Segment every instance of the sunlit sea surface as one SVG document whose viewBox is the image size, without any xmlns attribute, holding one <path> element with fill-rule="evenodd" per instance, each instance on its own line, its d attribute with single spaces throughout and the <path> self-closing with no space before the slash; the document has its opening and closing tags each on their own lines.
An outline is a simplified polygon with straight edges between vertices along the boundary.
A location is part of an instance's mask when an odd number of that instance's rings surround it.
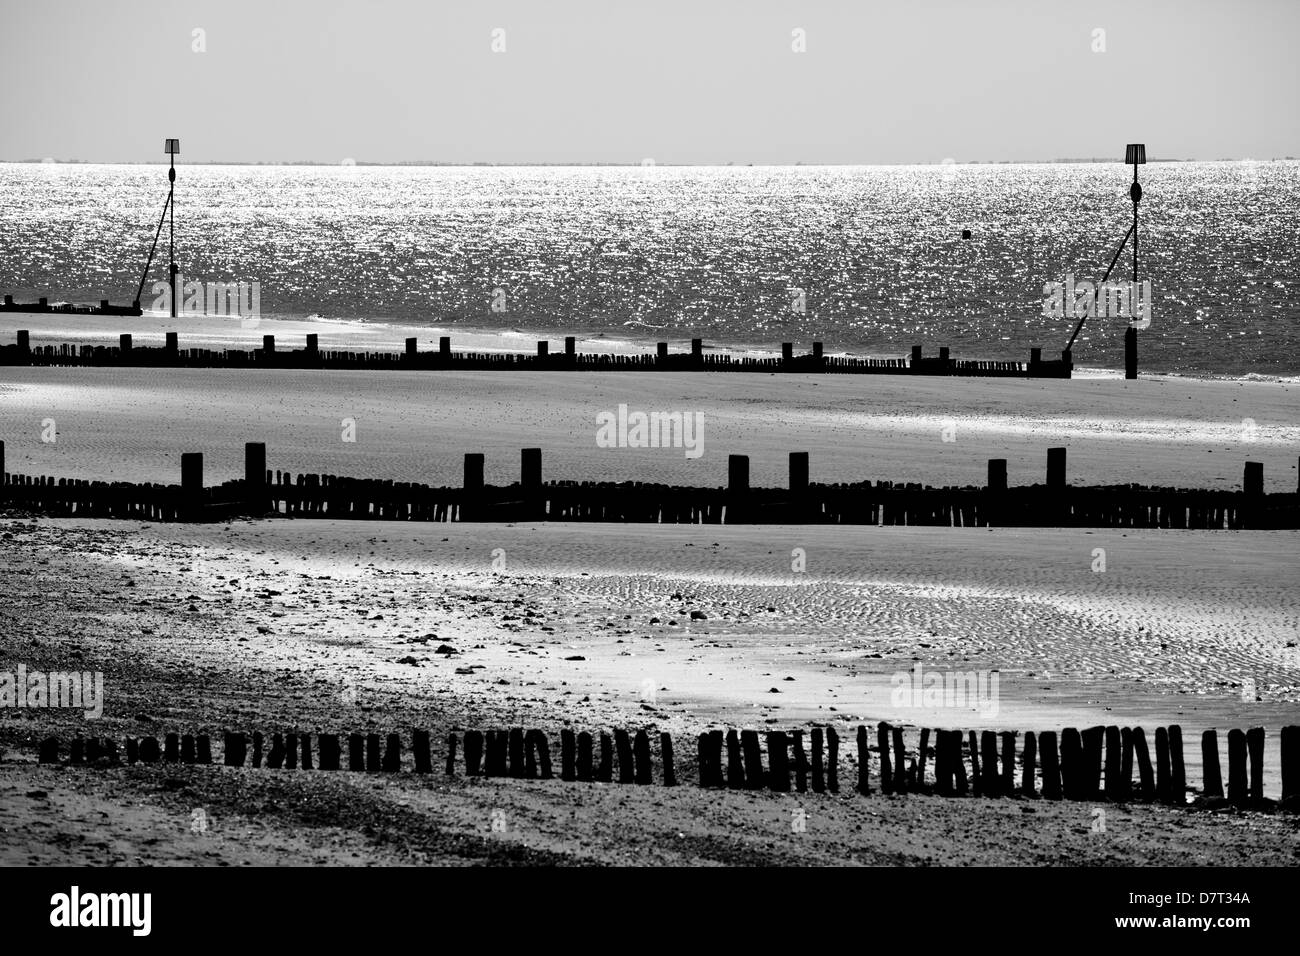
<svg viewBox="0 0 1300 956">
<path fill-rule="evenodd" d="M 177 258 L 187 279 L 260 282 L 263 318 L 316 316 L 470 329 L 519 330 L 650 341 L 703 337 L 711 347 L 770 348 L 821 340 L 829 351 L 902 357 L 917 343 L 931 353 L 946 344 L 956 357 L 1025 359 L 1034 345 L 1053 358 L 1068 341 L 1075 320 L 1042 315 L 1045 282 L 1100 278 L 1131 221 L 1130 166 L 1100 163 L 862 167 L 428 167 L 180 166 L 177 183 Z M 1196 375 L 1293 376 L 1300 372 L 1300 162 L 1151 163 L 1141 168 L 1140 277 L 1153 281 L 1153 323 L 1140 336 L 1143 369 Z M 0 164 L 0 290 L 22 299 L 129 302 L 134 295 L 167 191 L 166 168 L 157 165 Z M 1087 321 L 1073 350 L 1076 365 L 1122 368 L 1125 318 Z M 167 227 L 142 300 L 149 307 L 152 282 L 166 277 Z M 1116 277 L 1131 277 L 1131 253 L 1125 250 Z"/>
</svg>

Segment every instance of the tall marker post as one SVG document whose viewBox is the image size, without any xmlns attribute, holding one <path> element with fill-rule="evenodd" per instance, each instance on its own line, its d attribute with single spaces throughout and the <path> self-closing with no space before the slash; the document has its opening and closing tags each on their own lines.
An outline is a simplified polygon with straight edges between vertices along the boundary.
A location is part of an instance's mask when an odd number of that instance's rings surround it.
<svg viewBox="0 0 1300 956">
<path fill-rule="evenodd" d="M 1133 224 L 1132 228 L 1133 246 L 1133 299 L 1135 312 L 1138 296 L 1139 267 L 1138 240 L 1138 207 L 1143 193 L 1138 180 L 1138 166 L 1146 163 L 1145 148 L 1144 144 L 1127 144 L 1125 162 L 1133 166 L 1133 181 L 1129 192 L 1133 206 Z M 1137 379 L 1137 329 L 1132 323 L 1132 319 L 1137 319 L 1134 314 L 1125 335 L 1125 379 Z M 1149 301 L 1146 309 L 1150 309 Z"/>
<path fill-rule="evenodd" d="M 178 268 L 175 261 L 174 246 L 174 188 L 175 176 L 174 158 L 179 152 L 179 139 L 169 138 L 165 140 L 165 151 L 169 156 L 169 195 L 168 204 L 170 208 L 169 243 L 169 252 L 170 264 L 169 271 L 171 294 L 171 317 L 176 318 L 178 314 L 178 293 L 177 284 Z"/>
</svg>

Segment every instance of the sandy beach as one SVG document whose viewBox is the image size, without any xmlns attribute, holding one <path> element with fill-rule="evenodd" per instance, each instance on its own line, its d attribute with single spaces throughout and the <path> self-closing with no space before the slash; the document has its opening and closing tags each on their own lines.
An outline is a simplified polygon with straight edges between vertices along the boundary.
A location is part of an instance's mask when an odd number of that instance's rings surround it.
<svg viewBox="0 0 1300 956">
<path fill-rule="evenodd" d="M 804 796 L 475 780 L 296 775 L 197 767 L 49 768 L 35 765 L 35 743 L 47 733 L 139 734 L 234 729 L 445 733 L 510 725 L 599 730 L 617 726 L 670 731 L 678 742 L 680 774 L 693 782 L 695 733 L 714 727 L 837 727 L 847 743 L 859 724 L 901 723 L 915 749 L 920 726 L 1033 731 L 1102 724 L 1183 726 L 1190 784 L 1199 787 L 1201 730 L 1266 726 L 1266 795 L 1279 796 L 1277 730 L 1300 719 L 1300 539 L 1288 532 L 408 523 L 286 520 L 203 525 L 11 518 L 1 520 L 4 655 L 34 667 L 103 670 L 108 697 L 98 724 L 58 711 L 23 711 L 0 720 L 0 824 L 23 836 L 5 847 L 5 862 L 24 862 L 53 839 L 71 861 L 277 863 L 276 842 L 306 827 L 302 856 L 319 862 L 692 863 L 1295 863 L 1299 845 L 1294 816 L 1111 806 L 1107 836 L 1094 833 L 1088 804 L 855 796 L 852 745 L 842 755 L 840 795 Z M 1067 446 L 1071 482 L 1239 488 L 1244 460 L 1263 461 L 1267 491 L 1295 491 L 1300 396 L 1291 382 L 1095 376 L 1063 381 L 717 374 L 528 374 L 5 368 L 0 379 L 0 429 L 10 473 L 175 483 L 182 451 L 203 451 L 208 484 L 242 476 L 244 441 L 266 441 L 269 468 L 460 485 L 463 453 L 486 452 L 489 483 L 517 481 L 521 446 L 542 447 L 545 477 L 725 484 L 727 454 L 749 453 L 754 485 L 784 486 L 788 451 L 810 451 L 813 481 L 887 480 L 981 485 L 988 457 L 1007 457 L 1012 485 L 1042 482 L 1047 447 Z M 690 460 L 681 449 L 596 448 L 596 415 L 619 406 L 702 413 L 704 455 Z M 892 693 L 914 669 L 997 675 L 996 700 L 925 708 Z M 330 348 L 400 348 L 401 328 L 356 343 L 356 326 L 305 323 Z M 32 342 L 101 340 L 85 318 L 57 317 Z M 226 325 L 208 343 L 258 345 L 262 332 Z M 77 827 L 89 817 L 113 821 L 113 839 L 87 842 Z M 220 823 L 197 837 L 188 822 L 199 806 Z M 808 813 L 807 833 L 791 833 L 792 806 Z M 513 822 L 505 835 L 490 830 L 498 808 Z M 57 441 L 41 441 L 45 419 L 56 420 Z M 343 440 L 344 419 L 355 421 L 355 443 Z"/>
</svg>

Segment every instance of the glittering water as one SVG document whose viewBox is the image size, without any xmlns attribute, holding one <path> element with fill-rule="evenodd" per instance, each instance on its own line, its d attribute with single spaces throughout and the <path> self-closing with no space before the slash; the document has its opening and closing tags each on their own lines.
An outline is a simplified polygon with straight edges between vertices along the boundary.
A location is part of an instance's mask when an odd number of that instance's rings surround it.
<svg viewBox="0 0 1300 956">
<path fill-rule="evenodd" d="M 181 167 L 177 176 L 177 259 L 187 277 L 210 281 L 258 280 L 264 317 L 313 315 L 483 329 L 520 329 L 652 339 L 703 336 L 712 346 L 761 347 L 824 340 L 827 350 L 904 356 L 912 344 L 949 345 L 956 357 L 1024 358 L 1032 345 L 1057 354 L 1068 338 L 1074 321 L 1042 316 L 1043 284 L 1067 277 L 1099 279 L 1131 220 L 1130 168 L 1117 163 L 898 167 Z M 1300 162 L 1151 164 L 1142 168 L 1141 276 L 1154 282 L 1153 325 L 1141 334 L 1142 368 L 1196 374 L 1295 375 L 1300 369 L 1300 255 Z M 72 301 L 132 299 L 167 189 L 165 170 L 157 166 L 3 164 L 0 175 L 0 291 Z M 1080 366 L 1121 367 L 1124 318 L 1087 322 L 1073 353 Z M 166 228 L 150 281 L 165 277 Z M 1116 274 L 1129 279 L 1132 260 L 1127 251 Z"/>
</svg>

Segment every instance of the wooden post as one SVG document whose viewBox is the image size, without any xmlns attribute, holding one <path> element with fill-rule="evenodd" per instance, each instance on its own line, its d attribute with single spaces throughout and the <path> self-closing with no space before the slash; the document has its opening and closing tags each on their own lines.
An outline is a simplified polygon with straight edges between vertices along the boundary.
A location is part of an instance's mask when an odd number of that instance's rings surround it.
<svg viewBox="0 0 1300 956">
<path fill-rule="evenodd" d="M 1101 797 L 1101 779 L 1103 764 L 1103 753 L 1105 729 L 1102 725 L 1084 729 L 1081 735 L 1083 759 L 1082 768 L 1081 795 L 1078 799 L 1095 800 Z"/>
<path fill-rule="evenodd" d="M 412 740 L 412 749 L 415 772 L 421 774 L 427 774 L 432 772 L 430 733 L 426 730 L 418 729 L 413 731 Z"/>
<path fill-rule="evenodd" d="M 1022 770 L 1021 791 L 1024 796 L 1031 797 L 1036 794 L 1035 777 L 1035 769 L 1037 748 L 1036 734 L 1032 731 L 1026 731 L 1022 759 Z"/>
<path fill-rule="evenodd" d="M 661 757 L 663 765 L 663 785 L 667 787 L 675 786 L 677 782 L 675 774 L 671 736 L 668 732 L 661 732 L 660 736 L 661 752 Z"/>
<path fill-rule="evenodd" d="M 181 453 L 181 479 L 182 493 L 186 506 L 192 507 L 200 503 L 203 490 L 203 453 Z"/>
<path fill-rule="evenodd" d="M 918 790 L 924 792 L 926 788 L 925 777 L 929 739 L 931 732 L 929 728 L 921 728 L 915 785 Z"/>
<path fill-rule="evenodd" d="M 253 747 L 251 762 L 252 767 L 257 768 L 261 767 L 263 759 L 263 736 L 261 732 L 257 731 L 252 733 Z M 144 745 L 143 741 L 141 749 L 143 760 Z M 156 740 L 154 745 L 156 749 Z"/>
<path fill-rule="evenodd" d="M 272 743 L 271 748 L 267 756 L 266 766 L 270 769 L 281 769 L 284 765 L 287 753 L 285 742 L 284 735 L 279 733 L 272 734 Z"/>
<path fill-rule="evenodd" d="M 827 758 L 827 789 L 834 794 L 839 791 L 838 776 L 838 762 L 839 736 L 833 727 L 826 727 L 826 733 L 828 753 Z"/>
<path fill-rule="evenodd" d="M 1291 802 L 1300 797 L 1300 726 L 1288 725 L 1281 729 L 1281 747 L 1280 758 L 1281 762 L 1282 802 L 1289 809 L 1296 809 Z"/>
<path fill-rule="evenodd" d="M 1258 805 L 1264 801 L 1263 782 L 1265 731 L 1264 727 L 1255 727 L 1248 730 L 1246 735 L 1250 769 L 1249 776 L 1250 781 L 1248 798 L 1251 803 Z"/>
<path fill-rule="evenodd" d="M 633 783 L 635 778 L 633 753 L 630 735 L 626 729 L 614 729 L 614 739 L 617 758 L 620 783 L 627 784 Z"/>
<path fill-rule="evenodd" d="M 1137 336 L 1136 329 L 1131 326 L 1126 329 L 1125 336 L 1125 379 L 1134 381 L 1137 377 Z"/>
<path fill-rule="evenodd" d="M 464 473 L 463 486 L 465 491 L 480 492 L 484 486 L 484 455 L 480 453 L 467 453 L 464 457 Z"/>
<path fill-rule="evenodd" d="M 400 771 L 402 747 L 400 737 L 396 732 L 387 735 L 386 747 L 383 759 L 382 769 L 384 772 L 395 773 Z"/>
<path fill-rule="evenodd" d="M 950 731 L 950 750 L 955 781 L 955 788 L 957 796 L 965 796 L 969 788 L 964 761 L 962 755 L 962 735 L 960 730 Z M 971 756 L 973 765 L 978 759 L 972 748 Z M 978 768 L 972 767 L 972 780 Z"/>
<path fill-rule="evenodd" d="M 736 730 L 728 729 L 726 736 L 726 741 L 728 760 L 727 785 L 729 789 L 741 789 L 745 787 L 745 775 L 738 734 Z"/>
<path fill-rule="evenodd" d="M 1062 786 L 1057 748 L 1057 734 L 1053 731 L 1045 731 L 1038 736 L 1042 759 L 1042 775 L 1043 779 L 1042 792 L 1044 798 L 1056 800 L 1062 798 Z"/>
<path fill-rule="evenodd" d="M 591 733 L 583 731 L 578 734 L 578 748 L 576 772 L 578 781 L 591 782 L 594 776 L 593 766 L 594 762 L 593 755 L 593 739 Z"/>
<path fill-rule="evenodd" d="M 267 505 L 266 482 L 266 444 L 262 442 L 247 442 L 245 446 L 245 473 L 244 480 L 245 502 L 257 511 L 263 511 Z"/>
<path fill-rule="evenodd" d="M 418 353 L 417 338 L 411 337 L 405 338 L 405 354 L 407 358 L 411 360 L 415 359 Z"/>
<path fill-rule="evenodd" d="M 1105 731 L 1105 754 L 1104 791 L 1108 800 L 1118 802 L 1123 798 L 1121 772 L 1122 755 L 1123 747 L 1119 726 L 1106 726 Z"/>
<path fill-rule="evenodd" d="M 877 742 L 880 766 L 881 790 L 882 794 L 888 795 L 894 793 L 895 785 L 893 770 L 889 750 L 890 745 L 889 738 L 890 724 L 881 721 L 877 726 Z"/>
<path fill-rule="evenodd" d="M 1171 763 L 1171 799 L 1174 804 L 1182 807 L 1186 802 L 1186 775 L 1181 727 L 1177 725 L 1171 725 L 1168 729 L 1170 757 Z"/>
<path fill-rule="evenodd" d="M 129 333 L 122 333 L 119 337 L 119 348 L 122 353 L 129 353 L 132 349 L 132 335 Z"/>
<path fill-rule="evenodd" d="M 366 734 L 366 772 L 380 772 L 382 765 L 380 748 L 381 740 L 379 735 L 375 733 Z"/>
<path fill-rule="evenodd" d="M 225 732 L 223 738 L 223 766 L 239 767 L 243 765 L 247 750 L 247 740 L 244 734 L 240 733 Z"/>
<path fill-rule="evenodd" d="M 983 795 L 989 797 L 997 797 L 1001 795 L 1001 779 L 999 773 L 997 745 L 997 737 L 995 732 L 986 730 L 981 733 L 981 787 Z"/>
<path fill-rule="evenodd" d="M 764 785 L 764 774 L 759 737 L 756 730 L 741 730 L 741 746 L 745 769 L 745 776 L 746 788 L 753 790 L 762 789 Z"/>
<path fill-rule="evenodd" d="M 894 726 L 892 730 L 892 736 L 894 747 L 894 788 L 896 793 L 905 794 L 908 789 L 905 749 L 902 728 Z"/>
<path fill-rule="evenodd" d="M 809 452 L 790 452 L 789 457 L 789 489 L 792 495 L 802 496 L 807 494 L 809 483 Z"/>
<path fill-rule="evenodd" d="M 1009 796 L 1015 793 L 1015 732 L 1005 731 L 1000 734 L 1001 744 L 1002 774 L 1001 787 L 1001 794 Z"/>
<path fill-rule="evenodd" d="M 451 338 L 448 336 L 442 336 L 439 340 L 439 356 L 444 364 L 451 358 Z"/>
<path fill-rule="evenodd" d="M 1005 492 L 1007 488 L 1007 459 L 989 459 L 987 467 L 987 487 L 990 492 Z"/>
<path fill-rule="evenodd" d="M 1066 487 L 1066 448 L 1062 447 L 1048 448 L 1047 471 L 1047 486 L 1052 489 L 1062 489 Z"/>
<path fill-rule="evenodd" d="M 981 771 L 981 760 L 978 743 L 975 731 L 968 731 L 968 738 L 971 767 L 971 784 L 973 795 L 978 796 L 983 795 L 983 775 Z"/>
<path fill-rule="evenodd" d="M 275 339 L 274 335 L 263 335 L 263 353 L 268 357 L 275 353 Z"/>
<path fill-rule="evenodd" d="M 483 733 L 476 730 L 466 731 L 464 738 L 464 756 L 467 776 L 476 776 L 481 774 L 481 762 L 483 754 Z"/>
<path fill-rule="evenodd" d="M 821 793 L 826 791 L 824 768 L 823 728 L 814 726 L 811 731 L 812 763 L 812 788 L 814 793 Z"/>
<path fill-rule="evenodd" d="M 565 352 L 566 357 L 570 360 L 573 360 L 576 356 L 576 336 L 566 336 L 564 340 Z"/>
<path fill-rule="evenodd" d="M 1168 736 L 1167 728 L 1158 726 L 1155 732 L 1156 752 L 1156 798 L 1158 802 L 1167 803 L 1171 801 L 1171 769 Z"/>
<path fill-rule="evenodd" d="M 634 773 L 635 783 L 639 785 L 647 785 L 653 783 L 652 765 L 649 740 L 647 732 L 643 729 L 639 729 L 636 733 L 633 740 Z"/>
<path fill-rule="evenodd" d="M 313 760 L 311 742 L 311 734 L 302 732 L 299 736 L 301 750 L 300 763 L 302 770 L 309 770 L 313 769 Z M 203 754 L 203 739 L 201 736 L 199 751 L 200 762 L 203 762 L 202 758 Z"/>
<path fill-rule="evenodd" d="M 728 456 L 728 491 L 732 494 L 746 494 L 749 490 L 749 457 L 745 455 L 733 455 Z"/>
<path fill-rule="evenodd" d="M 934 770 L 935 780 L 934 792 L 941 796 L 951 796 L 954 791 L 953 783 L 954 773 L 951 750 L 951 739 L 949 731 L 940 728 L 936 733 L 935 760 Z"/>
<path fill-rule="evenodd" d="M 170 359 L 175 360 L 178 350 L 178 332 L 165 332 L 165 351 Z"/>
<path fill-rule="evenodd" d="M 1223 772 L 1219 770 L 1218 751 L 1218 735 L 1216 731 L 1209 730 L 1201 734 L 1201 764 L 1204 768 L 1205 774 L 1205 783 L 1201 790 L 1201 794 L 1206 800 L 1223 799 Z"/>
<path fill-rule="evenodd" d="M 349 746 L 349 771 L 366 771 L 365 748 L 365 739 L 361 733 L 351 733 L 348 738 Z"/>
<path fill-rule="evenodd" d="M 795 784 L 796 791 L 802 793 L 807 791 L 808 779 L 808 763 L 803 741 L 803 730 L 797 729 L 791 732 L 792 747 L 794 756 Z"/>
<path fill-rule="evenodd" d="M 1244 466 L 1243 481 L 1243 492 L 1249 496 L 1259 496 L 1264 494 L 1263 473 L 1263 464 L 1259 462 L 1247 461 Z"/>
<path fill-rule="evenodd" d="M 576 735 L 572 729 L 564 728 L 561 732 L 561 780 L 566 781 L 574 781 L 576 777 L 575 763 L 576 757 Z"/>
<path fill-rule="evenodd" d="M 766 738 L 768 754 L 768 772 L 767 776 L 769 789 L 775 792 L 789 792 L 791 788 L 789 760 L 789 742 L 787 733 L 779 731 L 767 732 Z"/>
<path fill-rule="evenodd" d="M 60 746 L 58 737 L 47 737 L 42 740 L 39 751 L 38 762 L 43 764 L 50 763 L 58 763 Z"/>
<path fill-rule="evenodd" d="M 306 335 L 305 346 L 305 350 L 309 353 L 317 353 L 319 349 L 318 342 L 318 334 L 314 333 L 309 333 Z"/>
<path fill-rule="evenodd" d="M 141 762 L 150 764 L 159 762 L 160 758 L 159 744 L 157 738 L 153 736 L 146 736 L 140 740 L 139 753 Z"/>
<path fill-rule="evenodd" d="M 537 358 L 540 360 L 544 360 L 548 357 L 549 347 L 549 342 L 545 340 L 539 340 L 537 343 Z"/>
<path fill-rule="evenodd" d="M 179 735 L 174 733 L 167 733 L 164 740 L 164 751 L 163 760 L 166 762 L 180 762 L 180 739 Z"/>
<path fill-rule="evenodd" d="M 1132 793 L 1132 779 L 1134 763 L 1134 743 L 1131 727 L 1121 727 L 1121 740 L 1122 752 L 1120 772 L 1120 799 L 1125 802 L 1131 799 Z"/>
<path fill-rule="evenodd" d="M 1228 752 L 1229 762 L 1228 785 L 1228 799 L 1234 806 L 1245 806 L 1248 801 L 1247 768 L 1247 743 L 1246 736 L 1239 728 L 1228 731 Z"/>
<path fill-rule="evenodd" d="M 540 448 L 526 448 L 521 450 L 521 484 L 526 491 L 539 491 L 542 486 L 542 454 Z"/>
<path fill-rule="evenodd" d="M 516 727 L 510 729 L 508 733 L 509 776 L 513 778 L 523 778 L 525 774 L 525 750 L 523 728 Z"/>
<path fill-rule="evenodd" d="M 1151 762 L 1144 730 L 1140 727 L 1134 727 L 1132 731 L 1133 741 L 1138 764 L 1141 800 L 1150 801 L 1156 797 L 1156 791 Z"/>
<path fill-rule="evenodd" d="M 870 793 L 869 776 L 869 756 L 867 731 L 865 725 L 859 725 L 857 732 L 858 769 L 858 778 L 857 791 L 864 796 Z M 882 791 L 887 792 L 885 785 L 882 779 Z M 887 760 L 887 756 L 882 758 L 882 768 L 884 765 L 883 761 Z"/>
<path fill-rule="evenodd" d="M 341 748 L 339 736 L 335 734 L 322 734 L 318 736 L 320 758 L 319 762 L 321 771 L 339 771 L 341 762 Z"/>
</svg>

